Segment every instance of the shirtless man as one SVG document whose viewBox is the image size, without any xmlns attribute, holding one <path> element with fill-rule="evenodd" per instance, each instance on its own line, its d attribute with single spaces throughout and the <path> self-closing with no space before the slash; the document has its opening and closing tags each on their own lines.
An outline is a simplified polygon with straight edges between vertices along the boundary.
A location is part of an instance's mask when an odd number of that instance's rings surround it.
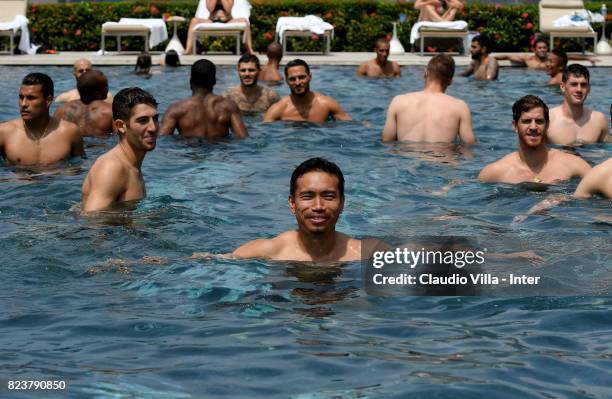
<svg viewBox="0 0 612 399">
<path fill-rule="evenodd" d="M 325 123 L 330 117 L 341 121 L 347 121 L 352 119 L 333 98 L 311 91 L 309 85 L 312 78 L 308 64 L 304 61 L 300 59 L 295 59 L 287 64 L 285 68 L 285 76 L 291 92 L 289 96 L 285 97 L 268 109 L 264 117 L 264 122 L 271 122 L 280 120 L 293 121 L 307 121 L 317 123 Z"/>
<path fill-rule="evenodd" d="M 240 111 L 251 114 L 264 112 L 272 105 L 280 100 L 280 96 L 272 89 L 258 85 L 258 77 L 260 70 L 260 63 L 257 56 L 249 54 L 245 54 L 238 60 L 238 72 L 241 84 L 231 88 L 226 91 L 223 96 L 237 103 Z"/>
<path fill-rule="evenodd" d="M 500 160 L 486 166 L 479 174 L 479 180 L 483 182 L 494 182 L 515 184 L 525 182 L 531 182 L 549 184 L 553 184 L 576 177 L 582 177 L 591 169 L 587 162 L 577 156 L 555 149 L 548 149 L 545 143 L 546 134 L 549 124 L 549 115 L 548 106 L 538 97 L 529 95 L 521 98 L 513 104 L 513 127 L 518 136 L 519 144 L 519 150 L 508 155 Z"/>
<path fill-rule="evenodd" d="M 389 107 L 382 137 L 382 141 L 405 141 L 435 143 L 454 143 L 458 135 L 463 144 L 472 144 L 476 142 L 472 129 L 471 117 L 469 108 L 465 102 L 445 94 L 447 87 L 451 84 L 455 66 L 454 60 L 450 56 L 443 54 L 438 54 L 429 61 L 424 73 L 425 87 L 423 91 L 410 93 L 394 97 Z"/>
<path fill-rule="evenodd" d="M 344 205 L 344 178 L 342 172 L 336 164 L 320 158 L 313 158 L 304 162 L 296 168 L 291 177 L 288 205 L 295 217 L 298 225 L 297 230 L 285 232 L 271 239 L 260 239 L 246 243 L 233 252 L 234 256 L 240 258 L 262 258 L 283 261 L 300 261 L 323 262 L 354 261 L 361 259 L 361 241 L 336 231 L 335 227 Z"/>
<path fill-rule="evenodd" d="M 498 74 L 498 63 L 495 57 L 490 56 L 490 51 L 492 47 L 490 40 L 482 35 L 473 37 L 470 50 L 472 59 L 470 66 L 462 73 L 462 76 L 469 76 L 474 74 L 474 79 L 479 80 L 497 80 Z"/>
<path fill-rule="evenodd" d="M 119 142 L 116 146 L 96 160 L 85 179 L 82 188 L 82 214 L 109 209 L 121 202 L 137 200 L 145 197 L 146 193 L 143 177 L 141 171 L 141 166 L 147 152 L 155 149 L 158 130 L 158 119 L 157 102 L 149 93 L 137 87 L 122 89 L 115 97 L 113 103 L 113 116 L 119 137 Z"/>
<path fill-rule="evenodd" d="M 418 21 L 430 21 L 434 22 L 449 21 L 453 21 L 456 15 L 457 11 L 460 11 L 465 7 L 460 0 L 416 0 L 414 4 L 414 8 L 420 10 Z M 443 8 L 446 6 L 446 10 Z"/>
<path fill-rule="evenodd" d="M 508 60 L 513 63 L 518 64 L 518 66 L 525 66 L 529 69 L 543 70 L 544 72 L 547 68 L 546 65 L 549 57 L 547 41 L 541 38 L 536 40 L 535 44 L 534 53 L 530 55 L 526 54 L 516 55 L 498 55 L 494 57 L 499 61 L 502 60 Z M 594 64 L 599 60 L 589 56 L 579 55 L 575 55 L 568 55 L 568 60 L 587 60 Z"/>
<path fill-rule="evenodd" d="M 564 97 L 563 104 L 550 110 L 550 125 L 547 136 L 547 141 L 554 144 L 564 145 L 603 142 L 610 142 L 610 136 L 608 122 L 604 114 L 586 107 L 584 105 L 590 90 L 590 76 L 587 68 L 577 64 L 570 64 L 563 72 L 560 87 Z"/>
<path fill-rule="evenodd" d="M 162 126 L 160 130 L 161 135 L 172 135 L 175 129 L 184 137 L 200 137 L 212 140 L 228 136 L 230 128 L 237 137 L 244 138 L 248 137 L 248 131 L 242 120 L 240 110 L 234 101 L 212 94 L 213 88 L 216 83 L 216 69 L 213 63 L 202 58 L 192 65 L 190 82 L 192 97 L 176 102 L 169 107 L 164 114 Z"/>
<path fill-rule="evenodd" d="M 283 78 L 279 71 L 280 64 L 283 54 L 283 48 L 278 42 L 274 42 L 267 46 L 267 54 L 268 62 L 262 69 L 259 75 L 259 80 L 268 82 L 272 84 L 282 84 Z"/>
<path fill-rule="evenodd" d="M 400 65 L 396 62 L 388 61 L 390 48 L 390 45 L 386 38 L 379 38 L 376 42 L 374 50 L 377 58 L 361 63 L 357 70 L 357 76 L 374 77 L 397 77 L 401 76 Z"/>
<path fill-rule="evenodd" d="M 88 59 L 82 58 L 74 62 L 73 69 L 73 74 L 77 83 L 80 76 L 84 73 L 92 70 L 92 63 Z M 59 95 L 54 99 L 58 103 L 62 103 L 69 102 L 74 100 L 78 100 L 80 97 L 77 89 L 75 88 Z M 112 95 L 109 90 L 105 99 L 106 103 L 112 104 L 113 99 Z"/>
<path fill-rule="evenodd" d="M 0 124 L 0 154 L 10 165 L 47 165 L 62 161 L 72 156 L 84 156 L 83 141 L 78 131 L 78 127 L 74 124 L 49 115 L 49 109 L 53 100 L 54 85 L 50 77 L 41 73 L 31 73 L 24 77 L 19 93 L 19 105 L 21 117 Z"/>
<path fill-rule="evenodd" d="M 193 48 L 193 32 L 196 25 L 203 23 L 212 23 L 216 22 L 225 23 L 237 23 L 242 22 L 246 23 L 246 28 L 244 33 L 245 37 L 245 46 L 248 54 L 254 54 L 252 46 L 252 40 L 249 20 L 246 18 L 232 18 L 231 11 L 234 5 L 234 0 L 200 0 L 200 2 L 205 1 L 207 10 L 209 11 L 209 19 L 194 17 L 190 22 L 188 30 L 188 35 L 184 54 L 191 55 Z"/>
<path fill-rule="evenodd" d="M 549 56 L 546 66 L 546 71 L 550 78 L 547 85 L 560 85 L 562 81 L 563 72 L 566 67 L 568 62 L 568 58 L 565 52 L 561 51 L 563 50 L 554 49 Z"/>
<path fill-rule="evenodd" d="M 113 118 L 111 105 L 105 101 L 108 91 L 108 82 L 103 73 L 97 70 L 90 70 L 79 77 L 77 84 L 77 88 L 80 95 L 80 99 L 71 101 L 56 112 L 55 116 L 76 124 L 79 128 L 80 136 L 87 136 L 108 137 L 113 131 Z"/>
<path fill-rule="evenodd" d="M 587 173 L 579 184 L 574 194 L 576 197 L 583 198 L 588 198 L 594 195 L 599 195 L 612 200 L 612 158 L 611 158 L 596 166 Z"/>
</svg>

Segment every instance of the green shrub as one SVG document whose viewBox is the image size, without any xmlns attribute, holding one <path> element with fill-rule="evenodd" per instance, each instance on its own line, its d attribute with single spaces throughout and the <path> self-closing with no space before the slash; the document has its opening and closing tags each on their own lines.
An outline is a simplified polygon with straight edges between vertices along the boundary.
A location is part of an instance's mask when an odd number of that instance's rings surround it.
<svg viewBox="0 0 612 399">
<path fill-rule="evenodd" d="M 302 16 L 310 14 L 318 15 L 336 27 L 331 51 L 371 51 L 375 40 L 381 36 L 392 35 L 392 21 L 397 21 L 400 13 L 407 14 L 406 24 L 398 26 L 398 36 L 408 50 L 410 29 L 419 16 L 412 3 L 389 1 L 346 0 L 252 0 L 251 23 L 255 50 L 263 51 L 275 37 L 275 27 L 278 16 Z M 197 7 L 197 1 L 138 1 L 105 3 L 101 2 L 92 3 L 46 4 L 31 5 L 28 12 L 30 26 L 35 42 L 56 50 L 91 51 L 100 49 L 101 24 L 107 21 L 117 21 L 122 17 L 147 18 L 158 18 L 165 14 L 193 17 Z M 490 36 L 496 45 L 495 51 L 529 51 L 538 30 L 538 5 L 499 5 L 470 3 L 456 19 L 467 20 L 470 30 L 480 31 Z M 322 44 L 315 35 L 311 38 L 289 38 L 289 48 L 299 51 L 320 51 Z M 233 49 L 232 38 L 211 38 L 201 41 L 208 50 Z M 121 46 L 126 49 L 141 49 L 140 39 L 124 38 Z M 567 50 L 579 49 L 578 41 L 564 40 L 563 47 Z M 187 23 L 179 25 L 179 35 L 184 43 L 187 33 Z M 587 9 L 598 11 L 602 3 L 587 3 Z M 109 37 L 107 48 L 112 49 L 115 44 Z M 168 32 L 172 35 L 172 25 L 168 23 Z M 599 31 L 602 24 L 595 24 L 594 28 Z"/>
</svg>

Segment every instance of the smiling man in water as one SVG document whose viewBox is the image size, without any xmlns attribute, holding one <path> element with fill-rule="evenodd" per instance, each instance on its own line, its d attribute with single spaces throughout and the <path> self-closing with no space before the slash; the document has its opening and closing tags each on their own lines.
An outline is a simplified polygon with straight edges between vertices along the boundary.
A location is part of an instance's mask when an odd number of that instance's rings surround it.
<svg viewBox="0 0 612 399">
<path fill-rule="evenodd" d="M 159 128 L 158 119 L 157 103 L 153 96 L 140 88 L 134 87 L 121 90 L 115 97 L 113 103 L 113 113 L 114 123 L 119 136 L 119 143 L 112 149 L 97 159 L 93 165 L 82 186 L 82 213 L 105 210 L 121 202 L 137 200 L 145 197 L 146 193 L 143 177 L 141 171 L 141 166 L 147 152 L 155 148 Z"/>
</svg>

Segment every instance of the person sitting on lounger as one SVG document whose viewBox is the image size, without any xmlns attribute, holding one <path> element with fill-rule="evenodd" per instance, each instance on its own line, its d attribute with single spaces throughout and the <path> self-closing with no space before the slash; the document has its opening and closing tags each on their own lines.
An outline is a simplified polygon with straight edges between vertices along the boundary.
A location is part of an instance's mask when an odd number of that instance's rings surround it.
<svg viewBox="0 0 612 399">
<path fill-rule="evenodd" d="M 189 26 L 185 54 L 191 54 L 193 47 L 193 39 L 194 29 L 198 24 L 219 22 L 224 23 L 239 23 L 243 22 L 247 24 L 245 31 L 245 35 L 246 41 L 245 45 L 248 53 L 253 54 L 251 33 L 248 19 L 244 18 L 232 18 L 231 11 L 234 5 L 234 0 L 206 0 L 206 7 L 210 14 L 208 19 L 196 17 L 192 18 Z"/>
<path fill-rule="evenodd" d="M 418 21 L 420 22 L 425 21 L 437 22 L 448 21 L 453 21 L 458 11 L 462 10 L 464 6 L 460 0 L 416 0 L 414 4 L 414 8 L 420 10 Z"/>
</svg>

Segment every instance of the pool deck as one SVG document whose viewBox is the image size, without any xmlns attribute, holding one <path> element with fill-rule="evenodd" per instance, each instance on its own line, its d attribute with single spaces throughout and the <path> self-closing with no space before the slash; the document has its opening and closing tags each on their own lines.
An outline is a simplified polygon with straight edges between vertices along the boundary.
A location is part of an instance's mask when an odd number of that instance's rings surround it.
<svg viewBox="0 0 612 399">
<path fill-rule="evenodd" d="M 17 55 L 0 55 L 0 65 L 18 66 L 29 65 L 49 65 L 53 66 L 72 65 L 78 58 L 89 58 L 94 65 L 112 66 L 117 65 L 134 65 L 138 53 L 124 53 L 120 54 L 112 53 L 101 55 L 96 52 L 62 52 L 55 54 Z M 318 54 L 285 54 L 283 62 L 296 58 L 302 58 L 311 65 L 340 65 L 355 66 L 374 57 L 374 52 L 334 52 L 328 55 Z M 194 56 L 181 56 L 182 65 L 192 65 L 197 59 L 206 58 L 218 65 L 235 65 L 238 57 L 232 54 L 215 54 L 211 53 Z M 421 56 L 416 53 L 407 53 L 403 55 L 392 55 L 390 59 L 398 62 L 403 66 L 419 66 L 426 65 L 432 55 Z M 599 60 L 595 66 L 602 67 L 612 67 L 612 56 L 595 56 Z M 466 56 L 454 55 L 455 62 L 459 66 L 465 66 L 469 64 L 470 58 Z M 161 53 L 152 52 L 153 63 L 158 64 L 161 58 Z M 510 61 L 499 61 L 502 67 L 511 66 Z M 590 61 L 570 61 L 590 66 Z M 267 58 L 263 54 L 259 56 L 262 62 L 266 62 Z M 499 54 L 525 54 L 523 53 L 495 53 Z"/>
</svg>

